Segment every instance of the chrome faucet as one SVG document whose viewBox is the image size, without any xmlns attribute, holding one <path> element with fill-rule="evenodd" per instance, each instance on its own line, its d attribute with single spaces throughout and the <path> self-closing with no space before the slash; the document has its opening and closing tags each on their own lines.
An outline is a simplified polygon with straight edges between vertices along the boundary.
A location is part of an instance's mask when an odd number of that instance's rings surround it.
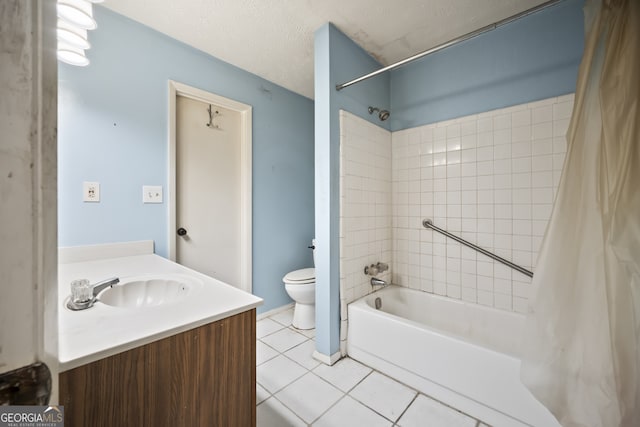
<svg viewBox="0 0 640 427">
<path fill-rule="evenodd" d="M 92 286 L 92 291 L 94 301 L 95 299 L 100 292 L 108 287 L 112 287 L 114 285 L 118 284 L 120 280 L 116 277 L 114 277 L 99 282 L 93 285 Z"/>
<path fill-rule="evenodd" d="M 389 283 L 381 279 L 374 277 L 372 277 L 370 281 L 372 287 L 385 287 L 389 285 Z"/>
<path fill-rule="evenodd" d="M 77 311 L 87 309 L 92 307 L 97 300 L 97 295 L 105 289 L 113 286 L 120 282 L 119 278 L 114 277 L 99 282 L 91 286 L 91 297 L 85 300 L 79 300 L 72 294 L 67 303 L 67 307 L 72 310 Z"/>
</svg>

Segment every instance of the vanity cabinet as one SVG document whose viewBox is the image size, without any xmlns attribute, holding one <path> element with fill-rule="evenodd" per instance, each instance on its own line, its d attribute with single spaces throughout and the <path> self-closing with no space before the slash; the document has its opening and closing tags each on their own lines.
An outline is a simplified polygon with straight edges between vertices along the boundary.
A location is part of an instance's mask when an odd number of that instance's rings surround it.
<svg viewBox="0 0 640 427">
<path fill-rule="evenodd" d="M 64 405 L 65 426 L 136 426 L 256 426 L 256 309 L 251 310 L 120 353 L 61 373 L 59 385 L 60 404 Z"/>
</svg>

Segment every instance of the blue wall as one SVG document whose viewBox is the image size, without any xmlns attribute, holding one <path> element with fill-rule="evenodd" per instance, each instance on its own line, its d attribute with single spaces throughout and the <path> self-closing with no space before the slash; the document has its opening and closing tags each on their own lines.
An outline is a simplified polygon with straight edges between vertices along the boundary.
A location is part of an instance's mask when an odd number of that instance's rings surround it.
<svg viewBox="0 0 640 427">
<path fill-rule="evenodd" d="M 339 110 L 344 109 L 378 125 L 388 126 L 388 122 L 380 122 L 377 117 L 369 115 L 367 106 L 375 106 L 384 109 L 389 109 L 389 75 L 382 75 L 340 92 L 335 91 L 336 85 L 377 69 L 381 66 L 363 50 L 331 24 L 326 24 L 315 32 L 315 215 L 316 219 L 315 232 L 317 241 L 316 258 L 316 349 L 327 357 L 339 351 L 339 283 L 340 277 L 339 262 L 340 258 L 339 245 L 339 160 L 340 153 Z"/>
<path fill-rule="evenodd" d="M 567 0 L 557 5 L 426 57 L 391 72 L 391 129 L 395 131 L 449 119 L 574 92 L 577 78 L 577 72 L 583 49 L 583 0 Z"/>
<path fill-rule="evenodd" d="M 314 234 L 314 202 L 313 101 L 228 64 L 104 8 L 96 7 L 95 13 L 99 28 L 89 33 L 92 47 L 87 54 L 92 63 L 86 68 L 59 65 L 59 245 L 67 246 L 148 239 L 154 240 L 157 253 L 166 257 L 168 250 L 167 204 L 154 205 L 141 203 L 142 184 L 163 185 L 166 195 L 168 165 L 168 79 L 173 80 L 239 101 L 253 106 L 253 291 L 266 301 L 259 310 L 265 311 L 290 302 L 281 280 L 289 270 L 311 266 L 311 253 L 307 248 Z M 101 203 L 82 203 L 82 181 L 99 181 L 101 185 Z"/>
</svg>

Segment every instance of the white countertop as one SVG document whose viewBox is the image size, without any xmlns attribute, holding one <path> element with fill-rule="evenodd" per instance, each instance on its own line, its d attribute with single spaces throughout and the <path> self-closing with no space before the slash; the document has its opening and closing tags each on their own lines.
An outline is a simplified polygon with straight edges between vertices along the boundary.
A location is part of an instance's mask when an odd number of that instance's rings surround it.
<svg viewBox="0 0 640 427">
<path fill-rule="evenodd" d="M 108 245 L 80 248 L 61 249 L 58 279 L 59 329 L 58 356 L 61 372 L 203 325 L 252 309 L 262 304 L 262 299 L 149 252 L 153 245 L 149 242 L 135 242 L 131 244 Z M 66 307 L 66 299 L 70 294 L 69 283 L 75 279 L 87 278 L 92 283 L 111 277 L 118 277 L 124 283 L 128 277 L 145 276 L 159 277 L 164 275 L 174 277 L 187 276 L 202 284 L 193 288 L 188 296 L 178 301 L 153 307 L 127 308 L 110 306 L 98 301 L 91 308 L 80 311 L 72 311 Z"/>
</svg>

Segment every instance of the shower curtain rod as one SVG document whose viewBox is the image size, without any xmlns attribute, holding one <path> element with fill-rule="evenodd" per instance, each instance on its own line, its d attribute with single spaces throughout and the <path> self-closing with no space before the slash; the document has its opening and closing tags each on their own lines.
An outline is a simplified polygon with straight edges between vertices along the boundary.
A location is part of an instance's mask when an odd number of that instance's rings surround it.
<svg viewBox="0 0 640 427">
<path fill-rule="evenodd" d="M 551 0 L 524 11 L 471 32 L 419 53 L 390 65 L 384 67 L 378 70 L 352 80 L 348 82 L 336 85 L 336 90 L 339 91 L 345 88 L 378 75 L 387 71 L 394 69 L 421 58 L 449 47 L 456 44 L 470 39 L 482 34 L 496 29 L 526 16 L 536 13 L 565 0 Z"/>
</svg>

